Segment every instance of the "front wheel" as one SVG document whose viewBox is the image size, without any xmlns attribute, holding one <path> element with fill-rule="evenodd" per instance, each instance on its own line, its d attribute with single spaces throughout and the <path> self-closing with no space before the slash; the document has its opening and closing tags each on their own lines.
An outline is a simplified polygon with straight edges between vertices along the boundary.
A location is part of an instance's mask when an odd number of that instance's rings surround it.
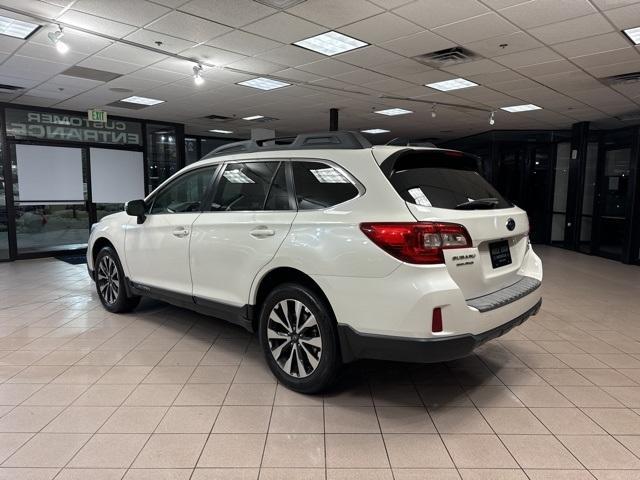
<svg viewBox="0 0 640 480">
<path fill-rule="evenodd" d="M 260 339 L 268 365 L 278 380 L 292 390 L 303 393 L 313 393 L 321 391 L 332 383 L 338 372 L 340 365 L 336 326 L 329 308 L 324 300 L 315 292 L 302 286 L 293 284 L 283 284 L 272 291 L 263 303 L 260 318 Z"/>
<path fill-rule="evenodd" d="M 97 292 L 103 306 L 109 311 L 115 313 L 122 313 L 131 311 L 137 306 L 140 300 L 140 296 L 128 296 L 126 290 L 124 273 L 117 254 L 112 247 L 104 247 L 99 252 L 96 258 L 95 265 L 95 280 Z"/>
</svg>

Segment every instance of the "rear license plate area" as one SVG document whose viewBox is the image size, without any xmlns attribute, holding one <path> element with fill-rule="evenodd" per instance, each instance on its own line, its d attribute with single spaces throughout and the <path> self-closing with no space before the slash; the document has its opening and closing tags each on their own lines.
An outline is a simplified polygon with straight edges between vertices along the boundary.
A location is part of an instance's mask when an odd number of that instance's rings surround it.
<svg viewBox="0 0 640 480">
<path fill-rule="evenodd" d="M 510 252 L 509 243 L 506 239 L 501 241 L 495 242 L 489 244 L 489 248 L 492 266 L 494 269 L 502 267 L 511 264 L 512 260 Z"/>
</svg>

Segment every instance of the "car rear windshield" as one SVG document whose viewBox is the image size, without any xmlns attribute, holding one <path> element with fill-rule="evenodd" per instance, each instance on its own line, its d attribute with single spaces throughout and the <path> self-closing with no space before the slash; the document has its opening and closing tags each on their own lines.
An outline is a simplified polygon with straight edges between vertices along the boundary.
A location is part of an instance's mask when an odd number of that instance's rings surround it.
<svg viewBox="0 0 640 480">
<path fill-rule="evenodd" d="M 405 201 L 418 205 L 450 209 L 472 210 L 477 209 L 509 208 L 513 205 L 503 198 L 494 187 L 485 180 L 478 172 L 478 164 L 476 158 L 459 152 L 449 151 L 426 151 L 414 150 L 386 160 L 381 166 L 395 189 Z"/>
</svg>

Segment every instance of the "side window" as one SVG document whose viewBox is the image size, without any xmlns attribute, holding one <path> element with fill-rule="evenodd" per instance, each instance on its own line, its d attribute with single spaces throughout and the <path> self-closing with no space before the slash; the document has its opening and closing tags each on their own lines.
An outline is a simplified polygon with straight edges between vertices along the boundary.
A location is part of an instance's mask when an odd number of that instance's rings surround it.
<svg viewBox="0 0 640 480">
<path fill-rule="evenodd" d="M 201 204 L 203 197 L 215 171 L 215 167 L 199 169 L 185 174 L 172 182 L 165 188 L 161 191 L 156 196 L 150 211 L 151 214 L 164 214 L 175 213 L 196 212 L 201 210 Z"/>
<path fill-rule="evenodd" d="M 292 210 L 289 201 L 289 191 L 287 187 L 286 176 L 286 165 L 283 161 L 279 167 L 271 185 L 265 205 L 264 210 Z"/>
<path fill-rule="evenodd" d="M 218 183 L 212 205 L 212 211 L 250 211 L 263 210 L 268 196 L 271 184 L 281 162 L 275 161 L 264 162 L 230 163 L 226 165 Z"/>
<path fill-rule="evenodd" d="M 297 204 L 299 210 L 308 210 L 328 208 L 356 197 L 359 192 L 355 185 L 341 172 L 328 164 L 317 162 L 294 161 L 292 165 Z"/>
</svg>

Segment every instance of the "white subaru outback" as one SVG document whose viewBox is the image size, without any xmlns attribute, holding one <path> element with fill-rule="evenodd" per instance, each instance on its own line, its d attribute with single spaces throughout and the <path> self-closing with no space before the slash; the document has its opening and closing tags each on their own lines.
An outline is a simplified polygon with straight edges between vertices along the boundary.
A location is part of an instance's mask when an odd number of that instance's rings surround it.
<svg viewBox="0 0 640 480">
<path fill-rule="evenodd" d="M 440 362 L 465 356 L 483 342 L 502 335 L 539 311 L 541 299 L 542 264 L 529 243 L 527 213 L 508 202 L 478 174 L 477 158 L 455 151 L 432 148 L 371 146 L 366 139 L 353 132 L 329 132 L 267 142 L 248 141 L 225 145 L 172 176 L 146 198 L 128 202 L 126 211 L 105 217 L 92 228 L 88 248 L 88 267 L 103 306 L 111 312 L 126 312 L 136 307 L 141 296 L 153 297 L 235 323 L 258 333 L 268 364 L 280 382 L 299 392 L 316 392 L 328 386 L 343 363 L 362 358 L 418 362 Z"/>
</svg>

